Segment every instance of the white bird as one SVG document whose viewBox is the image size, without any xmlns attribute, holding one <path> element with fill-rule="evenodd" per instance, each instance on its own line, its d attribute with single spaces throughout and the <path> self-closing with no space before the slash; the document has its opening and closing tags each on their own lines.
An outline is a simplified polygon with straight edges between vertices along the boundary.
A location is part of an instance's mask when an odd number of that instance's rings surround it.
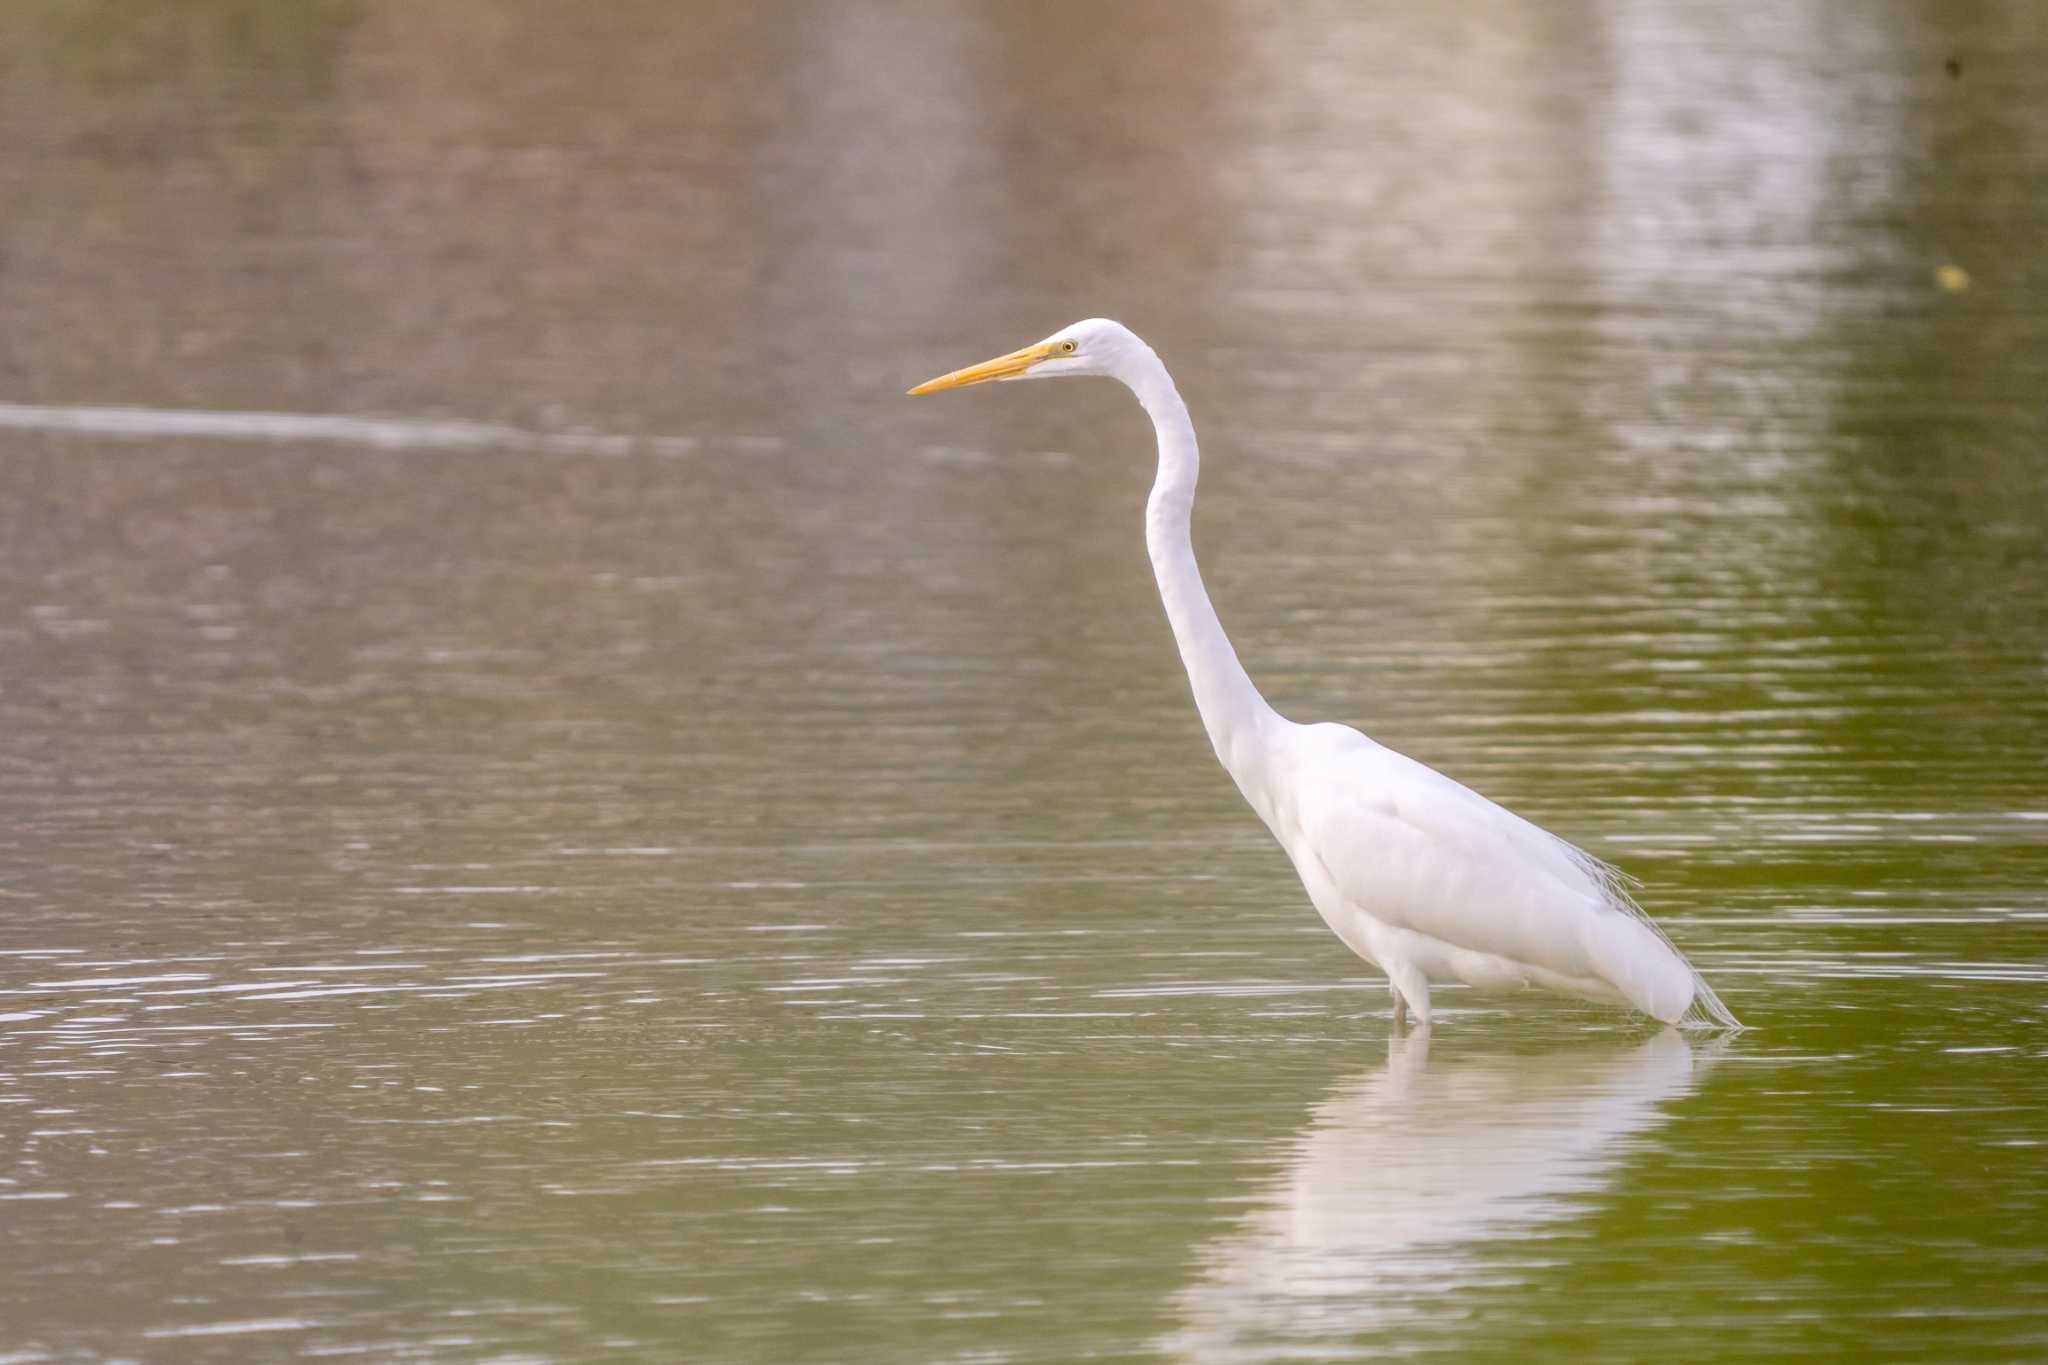
<svg viewBox="0 0 2048 1365">
<path fill-rule="evenodd" d="M 1159 463 L 1147 507 L 1146 535 L 1157 583 L 1203 724 L 1220 761 L 1291 859 L 1317 912 L 1345 944 L 1388 976 L 1397 1028 L 1411 1011 L 1419 1027 L 1431 1023 L 1430 982 L 1457 982 L 1487 990 L 1537 988 L 1631 1006 L 1664 1022 L 1728 1028 L 1741 1027 L 1704 979 L 1632 900 L 1616 870 L 1437 771 L 1338 723 L 1298 724 L 1279 715 L 1256 690 L 1221 626 L 1198 571 L 1189 530 L 1198 470 L 1198 446 L 1188 411 L 1162 361 L 1140 338 L 1116 321 L 1095 318 L 1074 324 L 1029 347 L 937 377 L 908 391 L 914 395 L 997 380 L 1106 375 L 1128 386 L 1156 426 Z"/>
</svg>

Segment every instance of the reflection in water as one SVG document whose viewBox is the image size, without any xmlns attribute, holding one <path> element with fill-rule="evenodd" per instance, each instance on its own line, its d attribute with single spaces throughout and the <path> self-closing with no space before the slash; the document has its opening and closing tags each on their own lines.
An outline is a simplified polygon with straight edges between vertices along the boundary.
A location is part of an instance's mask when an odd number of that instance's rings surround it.
<svg viewBox="0 0 2048 1365">
<path fill-rule="evenodd" d="M 1661 1122 L 1660 1104 L 1693 1088 L 1695 1057 L 1683 1037 L 1668 1029 L 1639 1046 L 1620 1052 L 1568 1049 L 1541 1056 L 1462 1058 L 1430 1066 L 1428 1033 L 1390 1039 L 1388 1062 L 1339 1085 L 1314 1111 L 1307 1131 L 1293 1141 L 1283 1173 L 1241 1224 L 1202 1250 L 1200 1280 L 1177 1297 L 1178 1328 L 1166 1343 L 1175 1354 L 1195 1361 L 1264 1357 L 1289 1338 L 1317 1344 L 1444 1315 L 1441 1291 L 1473 1282 L 1478 1247 L 1568 1216 L 1608 1182 L 1629 1138 Z"/>
</svg>

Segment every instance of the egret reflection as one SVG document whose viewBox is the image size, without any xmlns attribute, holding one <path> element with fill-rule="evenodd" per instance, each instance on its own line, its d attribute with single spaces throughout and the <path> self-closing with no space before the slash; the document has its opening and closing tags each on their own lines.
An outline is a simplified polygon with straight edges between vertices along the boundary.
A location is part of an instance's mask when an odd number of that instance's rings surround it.
<svg viewBox="0 0 2048 1365">
<path fill-rule="evenodd" d="M 1477 1244 L 1525 1235 L 1570 1216 L 1607 1185 L 1634 1138 L 1664 1121 L 1664 1103 L 1691 1090 L 1706 1061 L 1669 1028 L 1639 1045 L 1620 1050 L 1574 1048 L 1545 1055 L 1440 1056 L 1432 1065 L 1427 1032 L 1390 1039 L 1387 1062 L 1340 1084 L 1312 1112 L 1306 1131 L 1290 1141 L 1283 1170 L 1237 1226 L 1200 1250 L 1196 1282 L 1176 1297 L 1176 1327 L 1162 1345 L 1186 1361 L 1264 1359 L 1442 1314 L 1442 1291 L 1475 1282 Z"/>
</svg>

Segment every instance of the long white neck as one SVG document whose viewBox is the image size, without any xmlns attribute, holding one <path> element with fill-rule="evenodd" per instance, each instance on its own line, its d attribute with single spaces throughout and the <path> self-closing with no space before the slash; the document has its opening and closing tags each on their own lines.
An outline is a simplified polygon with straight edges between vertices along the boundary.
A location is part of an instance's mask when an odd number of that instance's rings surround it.
<svg viewBox="0 0 2048 1365">
<path fill-rule="evenodd" d="M 1263 748 L 1260 742 L 1281 720 L 1252 684 L 1224 631 L 1203 584 L 1191 543 L 1191 514 L 1199 467 L 1197 441 L 1187 410 L 1162 362 L 1142 345 L 1122 364 L 1120 377 L 1131 388 L 1156 426 L 1159 465 L 1147 506 L 1147 542 L 1159 590 L 1193 693 L 1195 704 L 1219 759 L 1244 789 Z"/>
</svg>

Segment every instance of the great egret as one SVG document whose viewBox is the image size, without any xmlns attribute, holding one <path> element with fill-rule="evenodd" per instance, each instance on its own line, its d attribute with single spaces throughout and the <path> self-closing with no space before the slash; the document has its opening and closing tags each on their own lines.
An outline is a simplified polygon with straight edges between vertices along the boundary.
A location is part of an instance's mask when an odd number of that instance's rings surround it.
<svg viewBox="0 0 2048 1365">
<path fill-rule="evenodd" d="M 1411 1011 L 1421 1028 L 1431 1023 L 1430 981 L 1456 981 L 1487 990 L 1539 988 L 1632 1006 L 1664 1022 L 1740 1028 L 1706 981 L 1631 899 L 1614 869 L 1444 775 L 1337 723 L 1297 724 L 1278 715 L 1255 689 L 1218 620 L 1196 566 L 1189 527 L 1198 469 L 1197 441 L 1187 410 L 1166 368 L 1148 345 L 1117 321 L 1093 319 L 1074 324 L 1031 346 L 937 377 L 908 391 L 914 395 L 990 381 L 1097 375 L 1118 379 L 1132 391 L 1157 428 L 1158 464 L 1147 507 L 1147 542 L 1160 593 L 1204 726 L 1220 761 L 1289 856 L 1322 919 L 1350 949 L 1388 975 L 1397 1028 Z"/>
</svg>

